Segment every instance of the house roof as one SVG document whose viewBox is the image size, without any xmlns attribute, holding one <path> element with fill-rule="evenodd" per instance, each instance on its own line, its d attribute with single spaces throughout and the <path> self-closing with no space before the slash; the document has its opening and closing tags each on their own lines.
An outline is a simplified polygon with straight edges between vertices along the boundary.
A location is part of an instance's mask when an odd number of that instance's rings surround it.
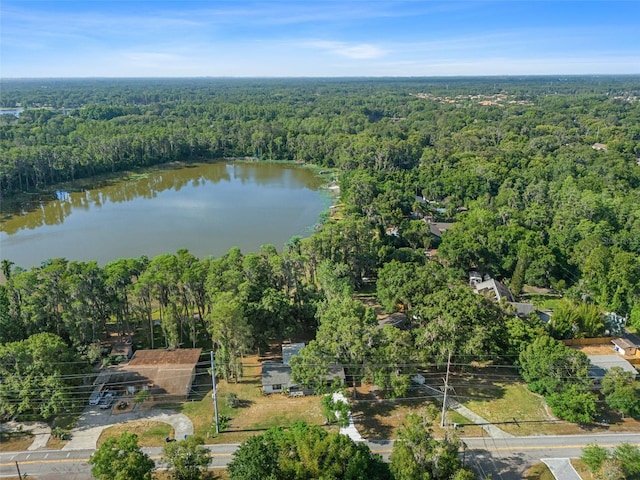
<svg viewBox="0 0 640 480">
<path fill-rule="evenodd" d="M 170 365 L 195 365 L 199 361 L 202 349 L 196 349 L 153 350 L 137 350 L 128 364 L 130 366 Z"/>
<path fill-rule="evenodd" d="M 638 346 L 637 345 L 626 338 L 616 338 L 610 342 L 622 349 L 638 348 Z"/>
<path fill-rule="evenodd" d="M 535 305 L 529 303 L 517 302 L 509 302 L 515 309 L 516 315 L 521 316 L 527 317 L 537 310 L 536 309 Z"/>
<path fill-rule="evenodd" d="M 188 395 L 191 388 L 194 373 L 201 354 L 201 349 L 178 349 L 174 350 L 138 350 L 127 364 L 120 365 L 111 371 L 109 377 L 109 383 L 116 383 L 123 387 L 130 386 L 149 385 L 156 393 L 170 395 Z"/>
<path fill-rule="evenodd" d="M 431 222 L 430 224 L 429 222 L 430 231 L 433 235 L 437 237 L 441 237 L 443 233 L 449 229 L 450 229 L 453 224 L 454 223 L 438 222 Z"/>
<path fill-rule="evenodd" d="M 637 370 L 629 362 L 619 355 L 589 355 L 588 358 L 591 364 L 589 368 L 589 375 L 593 378 L 600 378 L 604 376 L 607 371 L 614 367 L 620 367 L 624 371 L 632 373 L 634 375 L 638 374 Z"/>
<path fill-rule="evenodd" d="M 277 362 L 273 362 L 267 361 L 262 364 L 262 383 L 263 387 L 267 385 L 282 385 L 288 387 L 291 383 L 291 375 L 292 371 L 289 365 Z"/>
<path fill-rule="evenodd" d="M 324 376 L 325 380 L 333 380 L 337 378 L 343 381 L 345 380 L 344 366 L 337 364 L 331 364 L 328 368 L 328 373 Z"/>
<path fill-rule="evenodd" d="M 305 346 L 305 343 L 292 343 L 288 344 L 282 344 L 282 353 L 283 363 L 288 365 L 291 358 L 299 353 L 301 349 Z"/>
<path fill-rule="evenodd" d="M 513 302 L 514 299 L 511 293 L 507 287 L 498 281 L 494 279 L 490 279 L 476 284 L 474 288 L 475 288 L 476 293 L 492 292 L 498 302 L 503 298 L 506 298 L 507 301 Z"/>
<path fill-rule="evenodd" d="M 262 386 L 271 385 L 281 385 L 288 388 L 292 387 L 294 385 L 291 378 L 292 370 L 290 366 L 279 362 L 266 361 L 262 365 Z M 324 377 L 324 381 L 331 381 L 337 378 L 343 381 L 345 380 L 344 368 L 338 364 L 332 364 L 328 366 L 328 373 Z"/>
</svg>

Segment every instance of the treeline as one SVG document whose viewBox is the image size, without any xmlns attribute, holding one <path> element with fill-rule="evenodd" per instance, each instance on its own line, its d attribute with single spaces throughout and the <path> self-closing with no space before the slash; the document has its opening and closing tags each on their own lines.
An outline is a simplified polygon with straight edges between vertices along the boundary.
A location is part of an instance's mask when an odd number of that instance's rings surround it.
<svg viewBox="0 0 640 480">
<path fill-rule="evenodd" d="M 540 174 L 544 172 L 548 157 L 564 151 L 571 159 L 595 142 L 607 142 L 610 155 L 606 167 L 613 167 L 612 178 L 628 178 L 628 163 L 637 148 L 638 102 L 630 101 L 639 91 L 633 77 L 608 80 L 508 79 L 431 81 L 427 80 L 333 81 L 139 81 L 3 81 L 3 105 L 27 107 L 18 119 L 10 115 L 0 116 L 0 192 L 3 196 L 42 189 L 61 181 L 190 158 L 213 158 L 243 156 L 312 162 L 319 165 L 392 171 L 424 167 L 415 185 L 424 188 L 427 195 L 444 198 L 451 195 L 460 203 L 489 194 L 493 195 L 514 170 Z M 637 186 L 637 174 L 627 182 Z M 530 169 L 532 159 L 540 169 Z"/>
</svg>

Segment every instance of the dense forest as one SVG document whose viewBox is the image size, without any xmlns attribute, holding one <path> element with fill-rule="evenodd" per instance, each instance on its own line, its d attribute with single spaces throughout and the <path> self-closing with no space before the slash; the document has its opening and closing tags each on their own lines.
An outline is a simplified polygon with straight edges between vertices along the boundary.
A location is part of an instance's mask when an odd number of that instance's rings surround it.
<svg viewBox="0 0 640 480">
<path fill-rule="evenodd" d="M 14 376 L 18 355 L 43 334 L 60 336 L 78 358 L 95 360 L 95 345 L 110 332 L 136 333 L 138 345 L 151 347 L 189 345 L 212 340 L 225 378 L 241 377 L 240 357 L 246 352 L 286 338 L 315 338 L 296 362 L 294 373 L 301 382 L 311 384 L 331 361 L 341 361 L 353 377 L 367 378 L 394 395 L 403 394 L 417 366 L 442 361 L 451 350 L 464 361 L 480 358 L 530 366 L 537 356 L 560 349 L 554 342 L 536 345 L 533 340 L 546 334 L 559 339 L 603 334 L 602 311 L 615 311 L 640 328 L 640 77 L 539 78 L 291 80 L 2 80 L 2 107 L 24 109 L 20 115 L 0 115 L 0 193 L 5 200 L 20 194 L 43 193 L 60 182 L 176 161 L 238 157 L 310 163 L 339 171 L 342 206 L 310 238 L 293 238 L 280 253 L 270 245 L 257 252 L 230 251 L 219 258 L 198 259 L 185 250 L 152 258 L 120 259 L 106 265 L 54 259 L 26 272 L 3 258 L 6 285 L 0 287 L 0 376 Z M 509 307 L 474 294 L 467 284 L 471 269 L 506 282 L 516 296 L 529 287 L 547 288 L 565 297 L 551 324 L 514 317 Z M 408 329 L 377 328 L 376 317 L 352 294 L 375 280 L 377 301 L 389 312 L 407 313 Z M 17 405 L 7 384 L 0 389 L 4 413 L 37 410 L 37 404 Z M 570 388 L 545 386 L 539 393 L 577 398 L 586 388 L 582 379 Z M 453 223 L 440 239 L 432 235 L 428 221 Z M 154 320 L 160 320 L 161 340 L 154 339 Z M 560 351 L 571 365 L 582 364 Z M 434 257 L 424 254 L 437 246 Z"/>
</svg>

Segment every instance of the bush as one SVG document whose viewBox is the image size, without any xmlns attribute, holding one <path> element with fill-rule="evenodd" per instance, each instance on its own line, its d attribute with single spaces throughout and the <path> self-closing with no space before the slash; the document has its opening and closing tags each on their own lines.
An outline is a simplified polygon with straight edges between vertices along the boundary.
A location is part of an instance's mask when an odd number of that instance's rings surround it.
<svg viewBox="0 0 640 480">
<path fill-rule="evenodd" d="M 606 449 L 595 444 L 590 444 L 585 447 L 582 454 L 581 459 L 593 474 L 599 471 L 604 460 L 608 458 L 609 454 Z"/>
<path fill-rule="evenodd" d="M 226 394 L 225 399 L 226 405 L 230 408 L 234 408 L 238 407 L 240 403 L 239 399 L 235 393 L 230 393 Z"/>
</svg>

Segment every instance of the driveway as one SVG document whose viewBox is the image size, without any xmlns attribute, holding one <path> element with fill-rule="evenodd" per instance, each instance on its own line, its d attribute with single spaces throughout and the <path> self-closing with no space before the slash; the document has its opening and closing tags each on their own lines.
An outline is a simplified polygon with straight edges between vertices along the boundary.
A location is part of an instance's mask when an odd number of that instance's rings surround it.
<svg viewBox="0 0 640 480">
<path fill-rule="evenodd" d="M 181 439 L 193 434 L 193 425 L 191 421 L 186 415 L 168 410 L 153 409 L 147 410 L 140 410 L 137 405 L 132 412 L 114 415 L 111 414 L 111 410 L 105 411 L 93 406 L 88 406 L 78 420 L 75 427 L 71 431 L 71 439 L 61 450 L 73 450 L 96 449 L 98 439 L 103 430 L 112 425 L 139 420 L 150 420 L 170 424 L 174 429 L 176 439 Z"/>
</svg>

